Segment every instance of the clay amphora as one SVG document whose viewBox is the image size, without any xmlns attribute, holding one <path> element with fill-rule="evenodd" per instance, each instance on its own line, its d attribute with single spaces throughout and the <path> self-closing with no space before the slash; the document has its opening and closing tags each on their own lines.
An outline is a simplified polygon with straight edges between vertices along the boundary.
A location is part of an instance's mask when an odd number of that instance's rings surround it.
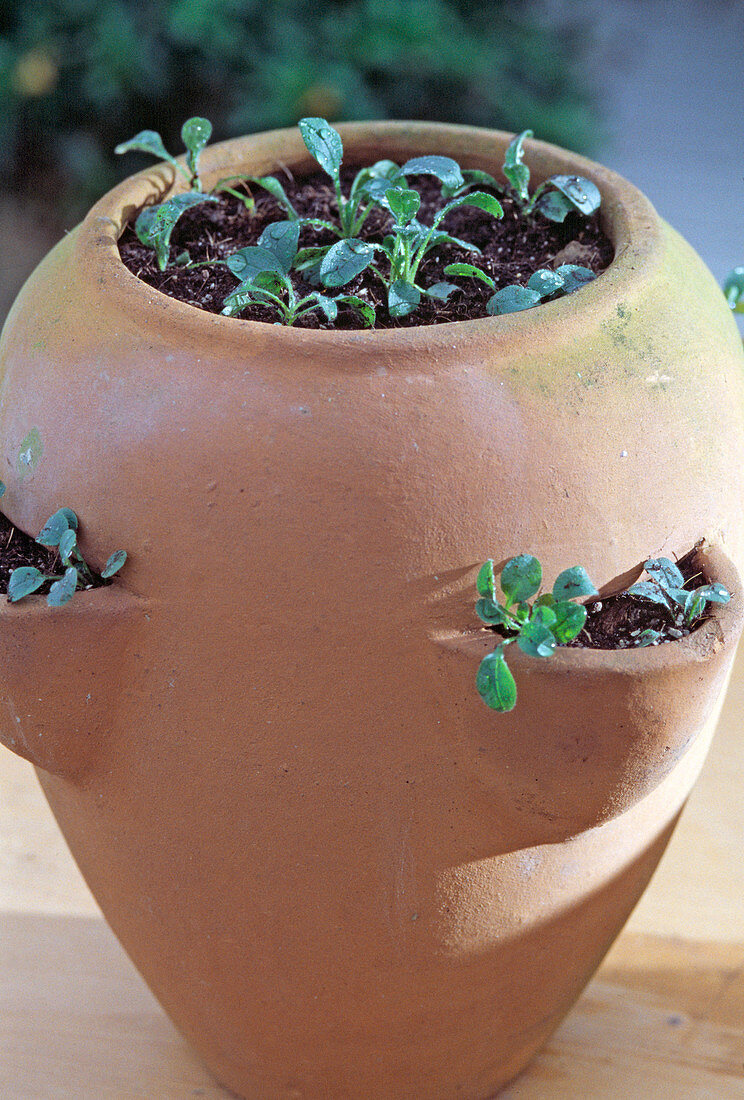
<svg viewBox="0 0 744 1100">
<path fill-rule="evenodd" d="M 30 277 L 8 319 L 0 348 L 4 509 L 15 524 L 35 534 L 52 511 L 65 504 L 81 516 L 82 548 L 94 566 L 122 546 L 131 557 L 118 582 L 50 610 L 40 596 L 0 610 L 0 708 L 4 743 L 33 762 L 60 826 L 107 919 L 167 1012 L 222 1082 L 250 1100 L 483 1100 L 520 1071 L 578 996 L 644 889 L 701 766 L 717 716 L 742 621 L 744 423 L 741 343 L 717 285 L 698 258 L 634 188 L 601 166 L 533 141 L 526 148 L 534 183 L 554 172 L 584 174 L 597 183 L 617 256 L 606 274 L 568 298 L 513 315 L 454 324 L 372 332 L 302 331 L 214 316 L 154 292 L 121 265 L 116 243 L 124 223 L 174 183 L 165 166 L 133 177 L 106 196 Z M 514 656 L 519 702 L 509 716 L 488 711 L 475 692 L 474 673 L 489 643 L 473 614 L 475 572 L 482 560 L 534 552 L 548 579 L 578 563 L 605 589 L 634 578 L 647 555 L 684 553 L 702 537 L 705 569 L 735 594 L 698 632 L 676 643 L 623 653 L 565 650 L 549 661 Z M 348 164 L 440 152 L 498 175 L 509 135 L 461 127 L 389 123 L 342 126 Z M 286 130 L 216 145 L 202 157 L 206 186 L 225 175 L 313 168 L 298 133 Z"/>
</svg>

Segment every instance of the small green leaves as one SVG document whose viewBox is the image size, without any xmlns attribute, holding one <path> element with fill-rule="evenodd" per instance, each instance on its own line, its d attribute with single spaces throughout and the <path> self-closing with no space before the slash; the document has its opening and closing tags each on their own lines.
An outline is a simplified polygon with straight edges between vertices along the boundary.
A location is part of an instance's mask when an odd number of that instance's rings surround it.
<svg viewBox="0 0 744 1100">
<path fill-rule="evenodd" d="M 36 539 L 37 543 L 49 547 L 58 547 L 65 532 L 69 530 L 76 531 L 78 527 L 77 515 L 69 508 L 61 508 L 48 519 Z"/>
<path fill-rule="evenodd" d="M 450 211 L 461 206 L 468 205 L 481 209 L 490 214 L 496 219 L 503 218 L 503 208 L 500 202 L 493 196 L 485 192 L 474 191 L 454 199 L 448 203 L 436 216 L 434 220 L 434 226 L 438 225 Z"/>
<path fill-rule="evenodd" d="M 529 309 L 541 301 L 541 295 L 537 292 L 526 287 L 514 285 L 506 287 L 494 294 L 487 303 L 486 308 L 489 315 L 501 315 Z"/>
<path fill-rule="evenodd" d="M 503 645 L 496 650 L 482 659 L 476 677 L 476 688 L 482 699 L 491 709 L 501 712 L 506 712 L 512 710 L 516 703 L 517 694 L 515 681 L 504 657 Z"/>
<path fill-rule="evenodd" d="M 264 248 L 273 253 L 279 262 L 282 270 L 285 274 L 289 272 L 298 250 L 300 223 L 296 220 L 285 220 L 269 224 L 260 235 L 256 247 Z"/>
<path fill-rule="evenodd" d="M 182 125 L 181 136 L 187 151 L 186 161 L 192 177 L 192 185 L 197 190 L 201 190 L 201 184 L 198 172 L 198 165 L 200 154 L 212 136 L 212 124 L 207 119 L 197 116 L 189 119 Z"/>
<path fill-rule="evenodd" d="M 118 155 L 122 155 L 131 151 L 143 152 L 148 153 L 161 160 L 165 160 L 176 165 L 176 160 L 165 148 L 160 134 L 151 130 L 143 130 L 130 139 L 115 146 L 114 152 Z"/>
<path fill-rule="evenodd" d="M 563 281 L 562 293 L 567 294 L 572 293 L 597 278 L 590 269 L 577 265 L 567 264 L 561 265 L 556 269 L 556 274 L 562 277 Z"/>
<path fill-rule="evenodd" d="M 644 568 L 650 577 L 664 588 L 682 588 L 684 584 L 684 577 L 680 570 L 670 559 L 662 557 L 649 559 L 644 563 Z"/>
<path fill-rule="evenodd" d="M 578 636 L 585 624 L 587 616 L 587 609 L 582 605 L 566 601 L 554 604 L 553 609 L 556 618 L 552 630 L 558 643 L 565 644 Z"/>
<path fill-rule="evenodd" d="M 513 190 L 516 198 L 520 205 L 526 203 L 530 197 L 528 187 L 530 176 L 529 168 L 523 162 L 523 148 L 525 139 L 533 137 L 533 130 L 525 130 L 513 138 L 506 151 L 503 171 Z"/>
<path fill-rule="evenodd" d="M 514 624 L 512 619 L 504 609 L 492 599 L 483 597 L 476 602 L 475 609 L 477 615 L 486 625 L 493 626 L 506 626 L 512 629 Z"/>
<path fill-rule="evenodd" d="M 122 567 L 125 563 L 127 559 L 127 552 L 123 550 L 117 550 L 107 560 L 100 574 L 103 579 L 109 579 L 115 575 Z"/>
<path fill-rule="evenodd" d="M 284 265 L 272 249 L 257 246 L 247 246 L 228 257 L 225 262 L 229 270 L 242 282 L 250 281 L 263 271 L 272 271 L 284 275 Z"/>
<path fill-rule="evenodd" d="M 376 313 L 375 308 L 356 295 L 338 295 L 334 300 L 339 304 L 347 304 L 364 322 L 366 327 L 373 327 L 376 319 Z"/>
<path fill-rule="evenodd" d="M 415 190 L 396 188 L 392 188 L 385 192 L 383 203 L 393 215 L 398 225 L 406 225 L 415 217 L 420 205 L 420 196 Z"/>
<path fill-rule="evenodd" d="M 523 554 L 508 560 L 501 574 L 500 583 L 502 589 L 508 600 L 507 607 L 512 603 L 527 600 L 538 591 L 542 580 L 542 568 L 537 558 L 527 554 Z"/>
<path fill-rule="evenodd" d="M 482 281 L 491 288 L 495 288 L 494 280 L 486 273 L 476 266 L 464 263 L 454 263 L 444 267 L 444 274 L 453 277 L 471 277 L 476 278 Z"/>
<path fill-rule="evenodd" d="M 9 602 L 16 602 L 38 590 L 44 584 L 46 577 L 37 568 L 24 566 L 15 569 L 11 572 L 8 584 L 7 595 Z"/>
<path fill-rule="evenodd" d="M 557 601 L 570 600 L 584 596 L 595 596 L 599 593 L 582 566 L 574 566 L 561 572 L 554 583 L 552 593 Z"/>
<path fill-rule="evenodd" d="M 166 269 L 169 255 L 171 235 L 176 223 L 186 209 L 205 202 L 217 202 L 216 197 L 196 192 L 188 192 L 173 197 L 158 205 L 144 208 L 139 215 L 135 223 L 135 232 L 140 242 L 155 250 L 158 266 L 162 272 Z"/>
<path fill-rule="evenodd" d="M 539 269 L 531 275 L 527 282 L 527 288 L 536 292 L 543 299 L 561 293 L 565 285 L 563 276 L 559 272 L 546 269 Z"/>
<path fill-rule="evenodd" d="M 303 140 L 308 150 L 327 174 L 336 180 L 338 176 L 343 156 L 343 146 L 341 138 L 337 131 L 324 119 L 316 117 L 308 117 L 300 120 L 298 124 Z"/>
<path fill-rule="evenodd" d="M 401 279 L 393 281 L 390 285 L 388 293 L 388 310 L 391 316 L 395 318 L 406 316 L 415 310 L 420 303 L 421 293 L 417 287 Z"/>
<path fill-rule="evenodd" d="M 50 607 L 57 607 L 62 606 L 70 600 L 76 591 L 79 579 L 79 575 L 77 570 L 73 565 L 66 569 L 62 579 L 55 581 L 52 585 L 49 593 L 47 597 L 47 602 Z"/>
<path fill-rule="evenodd" d="M 542 658 L 551 656 L 556 646 L 557 642 L 548 622 L 543 620 L 542 615 L 550 613 L 554 622 L 555 616 L 551 609 L 543 607 L 535 609 L 535 615 L 521 627 L 517 640 L 518 646 L 528 655 Z"/>
<path fill-rule="evenodd" d="M 601 197 L 599 190 L 593 182 L 583 177 L 572 175 L 555 175 L 550 177 L 548 183 L 566 198 L 573 208 L 585 216 L 589 216 L 600 207 Z"/>
<path fill-rule="evenodd" d="M 628 594 L 646 599 L 659 604 L 664 607 L 669 608 L 669 600 L 664 591 L 657 584 L 647 581 L 642 581 L 634 584 L 627 589 Z"/>
<path fill-rule="evenodd" d="M 340 240 L 330 247 L 320 266 L 320 275 L 323 285 L 330 288 L 339 287 L 347 284 L 368 267 L 374 258 L 375 246 L 358 239 Z"/>
<path fill-rule="evenodd" d="M 476 579 L 476 587 L 479 594 L 491 600 L 495 599 L 496 585 L 493 559 L 488 559 L 481 567 Z"/>
<path fill-rule="evenodd" d="M 723 291 L 729 306 L 734 312 L 740 313 L 744 313 L 744 266 L 738 266 L 728 276 L 724 284 Z"/>
<path fill-rule="evenodd" d="M 464 185 L 465 181 L 459 165 L 453 159 L 443 156 L 432 155 L 412 158 L 405 163 L 400 170 L 402 175 L 408 175 L 425 174 L 432 175 L 439 179 L 446 189 L 456 189 Z"/>
<path fill-rule="evenodd" d="M 63 564 L 68 564 L 73 553 L 77 545 L 77 535 L 74 529 L 68 528 L 62 535 L 59 541 L 58 550 L 60 558 Z"/>
</svg>

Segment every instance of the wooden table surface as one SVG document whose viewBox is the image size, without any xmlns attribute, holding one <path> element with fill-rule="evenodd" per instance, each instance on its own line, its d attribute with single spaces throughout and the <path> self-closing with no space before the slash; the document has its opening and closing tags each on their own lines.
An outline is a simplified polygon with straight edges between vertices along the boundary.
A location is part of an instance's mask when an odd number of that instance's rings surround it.
<svg viewBox="0 0 744 1100">
<path fill-rule="evenodd" d="M 521 1077 L 500 1096 L 512 1100 L 744 1100 L 744 739 L 740 730 L 744 706 L 744 652 L 742 648 L 711 755 L 654 880 L 592 983 L 544 1050 Z M 172 1027 L 109 930 L 68 853 L 29 766 L 0 749 L 0 1100 L 228 1100 L 230 1093 L 216 1085 Z"/>
</svg>

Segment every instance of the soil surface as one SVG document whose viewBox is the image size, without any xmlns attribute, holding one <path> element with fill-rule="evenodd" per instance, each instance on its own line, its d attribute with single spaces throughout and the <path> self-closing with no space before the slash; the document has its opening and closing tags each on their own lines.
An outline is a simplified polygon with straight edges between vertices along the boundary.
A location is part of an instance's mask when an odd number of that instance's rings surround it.
<svg viewBox="0 0 744 1100">
<path fill-rule="evenodd" d="M 0 594 L 6 594 L 10 575 L 14 569 L 24 566 L 34 567 L 51 576 L 37 592 L 41 594 L 47 594 L 54 580 L 59 578 L 65 572 L 56 550 L 41 545 L 33 538 L 14 526 L 6 516 L 0 513 Z M 93 582 L 87 588 L 97 588 L 111 583 L 93 574 Z"/>
<path fill-rule="evenodd" d="M 406 318 L 390 319 L 386 306 L 387 292 L 378 276 L 367 270 L 337 292 L 357 295 L 377 309 L 376 328 L 408 327 L 486 317 L 486 303 L 494 291 L 477 278 L 449 278 L 442 273 L 446 265 L 457 262 L 476 264 L 493 278 L 497 290 L 512 284 L 524 285 L 535 270 L 567 263 L 582 265 L 599 274 L 611 264 L 615 249 L 601 227 L 599 212 L 587 218 L 571 213 L 561 225 L 548 221 L 539 213 L 525 219 L 511 200 L 499 193 L 505 216 L 499 220 L 475 207 L 457 207 L 444 220 L 441 228 L 480 247 L 482 256 L 452 245 L 441 245 L 428 253 L 419 270 L 418 285 L 426 287 L 445 280 L 462 287 L 444 303 L 423 297 L 421 305 Z M 185 249 L 193 262 L 221 259 L 248 245 L 255 245 L 264 227 L 287 216 L 280 204 L 259 186 L 250 188 L 256 207 L 251 211 L 234 196 L 221 194 L 219 203 L 206 203 L 187 210 L 177 222 L 172 235 L 169 267 L 159 272 L 154 251 L 139 242 L 131 225 L 126 228 L 119 242 L 121 258 L 131 272 L 161 292 L 212 313 L 220 313 L 225 298 L 240 282 L 224 265 L 216 264 L 189 269 L 172 263 Z M 327 176 L 320 173 L 299 180 L 281 171 L 277 176 L 300 217 L 322 218 L 338 223 L 336 196 Z M 409 182 L 422 196 L 418 220 L 428 225 L 447 200 L 442 200 L 439 182 L 428 176 L 409 176 Z M 361 329 L 364 324 L 349 307 L 341 306 L 336 322 L 328 322 L 318 310 L 297 321 L 298 328 Z M 374 208 L 358 236 L 378 244 L 390 230 L 391 218 L 385 211 Z M 300 247 L 332 244 L 338 239 L 326 230 L 304 227 L 300 236 Z M 249 306 L 240 318 L 273 323 L 278 319 L 276 312 L 264 306 Z M 317 289 L 293 271 L 292 281 L 299 298 Z M 357 169 L 343 169 L 342 182 L 346 194 Z"/>
</svg>

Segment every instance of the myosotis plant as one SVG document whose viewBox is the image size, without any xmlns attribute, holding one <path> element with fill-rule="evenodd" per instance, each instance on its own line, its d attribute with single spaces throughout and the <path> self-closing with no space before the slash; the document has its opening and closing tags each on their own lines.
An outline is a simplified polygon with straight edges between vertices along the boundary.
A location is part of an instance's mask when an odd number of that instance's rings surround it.
<svg viewBox="0 0 744 1100">
<path fill-rule="evenodd" d="M 552 592 L 539 595 L 532 604 L 529 600 L 539 592 L 542 581 L 542 566 L 536 557 L 525 554 L 509 559 L 501 572 L 499 582 L 504 602 L 498 602 L 493 559 L 488 561 L 480 568 L 476 583 L 479 598 L 475 609 L 481 621 L 503 633 L 505 639 L 481 661 L 476 678 L 476 687 L 483 701 L 492 709 L 505 712 L 514 708 L 517 696 L 515 681 L 506 661 L 506 649 L 514 641 L 527 655 L 543 658 L 549 657 L 558 645 L 571 641 L 583 628 L 587 615 L 586 607 L 572 601 L 580 597 L 597 595 L 597 590 L 582 567 L 574 566 L 561 572 L 554 583 Z"/>
<path fill-rule="evenodd" d="M 646 560 L 644 567 L 649 579 L 637 582 L 628 589 L 627 593 L 659 604 L 671 613 L 677 628 L 690 628 L 703 613 L 709 603 L 727 604 L 731 597 L 726 587 L 717 582 L 690 589 L 685 588 L 685 578 L 676 564 L 669 559 L 663 557 Z M 645 646 L 659 643 L 663 633 L 652 629 L 643 630 L 635 644 Z"/>
<path fill-rule="evenodd" d="M 523 160 L 524 140 L 533 136 L 532 130 L 525 130 L 514 138 L 507 148 L 503 170 L 510 185 L 510 195 L 527 217 L 536 210 L 549 220 L 560 223 L 564 221 L 568 214 L 575 211 L 587 217 L 599 208 L 601 200 L 600 192 L 594 183 L 586 178 L 574 175 L 557 174 L 550 177 L 537 187 L 531 197 L 529 192 L 530 170 Z"/>
<path fill-rule="evenodd" d="M 489 315 L 498 315 L 515 312 L 530 308 L 544 301 L 554 300 L 571 293 L 593 280 L 595 276 L 591 270 L 582 266 L 569 264 L 561 265 L 555 269 L 540 269 L 531 275 L 526 286 L 511 285 L 495 291 L 495 282 L 486 272 L 476 266 L 462 263 L 455 263 L 444 267 L 444 274 L 453 277 L 465 277 L 478 278 L 496 292 L 487 301 L 486 308 Z"/>
<path fill-rule="evenodd" d="M 57 607 L 66 604 L 78 589 L 90 588 L 97 579 L 80 552 L 77 541 L 78 521 L 76 514 L 70 508 L 61 508 L 49 518 L 35 540 L 39 544 L 57 550 L 63 573 L 45 573 L 35 567 L 25 566 L 14 569 L 10 575 L 7 592 L 8 602 L 17 602 L 35 592 L 49 581 L 53 581 L 46 600 L 49 606 Z M 107 560 L 100 574 L 101 579 L 108 580 L 120 570 L 127 558 L 126 551 L 120 550 L 114 552 Z M 5 486 L 0 483 L 0 496 L 5 492 Z"/>
</svg>

